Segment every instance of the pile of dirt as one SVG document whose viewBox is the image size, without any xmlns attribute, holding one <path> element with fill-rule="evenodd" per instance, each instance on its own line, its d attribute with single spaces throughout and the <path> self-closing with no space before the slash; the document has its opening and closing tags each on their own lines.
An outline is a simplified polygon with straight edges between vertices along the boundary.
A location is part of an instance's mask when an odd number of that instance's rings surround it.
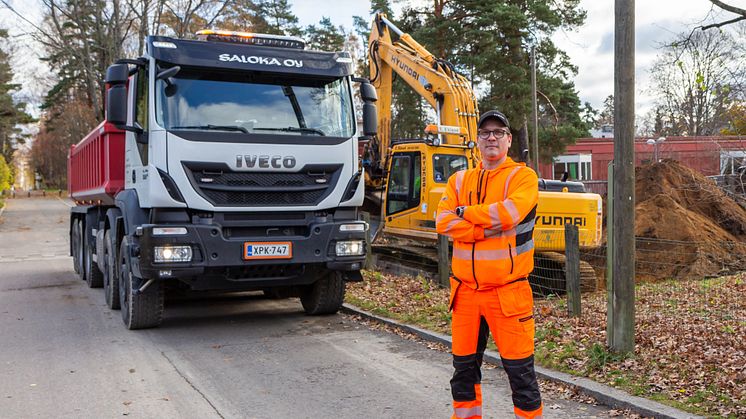
<svg viewBox="0 0 746 419">
<path fill-rule="evenodd" d="M 635 234 L 637 238 L 637 272 L 639 278 L 699 278 L 733 271 L 746 270 L 746 211 L 705 176 L 673 160 L 665 160 L 659 163 L 636 168 L 636 211 Z"/>
</svg>

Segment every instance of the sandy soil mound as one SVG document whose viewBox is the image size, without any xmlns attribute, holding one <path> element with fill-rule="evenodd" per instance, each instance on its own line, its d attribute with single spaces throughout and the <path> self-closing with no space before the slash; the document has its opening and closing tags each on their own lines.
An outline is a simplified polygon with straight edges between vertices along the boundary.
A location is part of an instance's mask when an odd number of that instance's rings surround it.
<svg viewBox="0 0 746 419">
<path fill-rule="evenodd" d="M 636 177 L 636 211 L 635 234 L 638 238 L 637 245 L 637 266 L 638 278 L 676 278 L 699 277 L 746 269 L 746 211 L 716 186 L 714 182 L 697 172 L 672 160 L 665 160 L 659 163 L 637 168 Z"/>
</svg>

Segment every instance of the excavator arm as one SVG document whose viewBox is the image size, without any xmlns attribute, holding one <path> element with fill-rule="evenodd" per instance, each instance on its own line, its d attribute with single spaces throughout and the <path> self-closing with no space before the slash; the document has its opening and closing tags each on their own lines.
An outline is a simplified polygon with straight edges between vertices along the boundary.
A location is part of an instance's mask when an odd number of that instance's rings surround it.
<svg viewBox="0 0 746 419">
<path fill-rule="evenodd" d="M 400 30 L 380 12 L 374 17 L 369 43 L 369 51 L 370 77 L 379 98 L 377 105 L 379 129 L 374 152 L 379 156 L 379 161 L 370 163 L 382 169 L 386 167 L 386 157 L 391 146 L 391 113 L 393 73 L 397 74 L 414 90 L 432 106 L 437 115 L 438 123 L 430 133 L 439 135 L 441 144 L 450 145 L 465 146 L 476 138 L 478 112 L 476 99 L 468 79 L 457 73 L 452 65 L 444 60 L 438 59 L 409 35 Z"/>
</svg>

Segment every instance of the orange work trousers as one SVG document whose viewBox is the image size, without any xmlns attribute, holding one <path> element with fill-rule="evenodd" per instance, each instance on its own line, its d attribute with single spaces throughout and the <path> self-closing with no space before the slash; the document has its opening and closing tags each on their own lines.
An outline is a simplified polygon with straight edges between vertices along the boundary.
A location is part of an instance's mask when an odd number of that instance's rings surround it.
<svg viewBox="0 0 746 419">
<path fill-rule="evenodd" d="M 451 383 L 454 412 L 452 419 L 473 419 L 482 417 L 481 367 L 488 336 L 491 332 L 500 353 L 502 362 L 511 386 L 515 418 L 541 418 L 543 407 L 534 368 L 534 337 L 533 300 L 530 285 L 525 278 L 497 288 L 475 290 L 451 278 L 452 340 L 453 366 L 455 370 Z"/>
</svg>

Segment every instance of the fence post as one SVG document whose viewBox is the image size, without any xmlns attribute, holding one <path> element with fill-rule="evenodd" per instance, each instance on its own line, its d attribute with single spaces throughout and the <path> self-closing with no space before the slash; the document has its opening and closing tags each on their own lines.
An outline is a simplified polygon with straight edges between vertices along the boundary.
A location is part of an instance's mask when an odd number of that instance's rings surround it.
<svg viewBox="0 0 746 419">
<path fill-rule="evenodd" d="M 361 219 L 367 223 L 367 229 L 365 237 L 366 245 L 366 256 L 363 267 L 365 269 L 370 269 L 373 263 L 372 258 L 373 260 L 372 242 L 371 238 L 372 230 L 370 224 L 370 213 L 363 211 L 361 214 Z"/>
<path fill-rule="evenodd" d="M 607 211 L 606 221 L 607 232 L 606 261 L 606 277 L 605 275 L 607 294 L 607 346 L 610 347 L 612 346 L 614 331 L 614 318 L 613 297 L 614 290 L 612 274 L 613 272 L 613 254 L 612 249 L 614 228 L 613 217 L 614 183 L 613 179 L 614 175 L 614 166 L 613 160 L 608 164 L 607 191 L 607 203 L 606 207 Z"/>
<path fill-rule="evenodd" d="M 438 281 L 441 287 L 446 288 L 450 286 L 450 270 L 449 247 L 449 241 L 448 236 L 438 234 Z"/>
<path fill-rule="evenodd" d="M 567 223 L 565 227 L 566 283 L 566 289 L 568 304 L 568 313 L 574 317 L 579 317 L 581 313 L 580 278 L 580 263 L 579 240 L 579 232 L 577 226 Z"/>
</svg>

